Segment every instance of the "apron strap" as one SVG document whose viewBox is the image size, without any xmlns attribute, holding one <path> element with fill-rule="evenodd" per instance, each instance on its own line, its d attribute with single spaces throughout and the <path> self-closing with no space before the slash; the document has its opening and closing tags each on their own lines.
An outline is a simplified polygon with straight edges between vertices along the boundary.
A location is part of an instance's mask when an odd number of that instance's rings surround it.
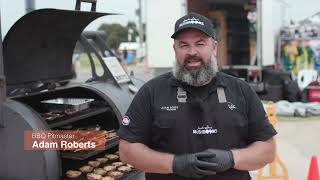
<svg viewBox="0 0 320 180">
<path fill-rule="evenodd" d="M 219 103 L 224 103 L 228 102 L 226 101 L 226 97 L 225 93 L 224 88 L 220 87 L 217 87 L 217 92 Z"/>
<path fill-rule="evenodd" d="M 180 87 L 178 87 L 177 92 L 177 98 L 178 102 L 182 103 L 186 103 L 187 97 L 187 92 L 183 89 Z"/>
</svg>

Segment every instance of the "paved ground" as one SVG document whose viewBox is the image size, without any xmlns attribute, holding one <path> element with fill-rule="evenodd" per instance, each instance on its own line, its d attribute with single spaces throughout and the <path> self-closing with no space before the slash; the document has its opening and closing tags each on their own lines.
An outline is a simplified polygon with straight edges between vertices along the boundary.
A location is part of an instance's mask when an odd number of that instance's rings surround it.
<svg viewBox="0 0 320 180">
<path fill-rule="evenodd" d="M 278 132 L 277 139 L 277 147 L 280 157 L 288 167 L 289 175 L 289 180 L 303 180 L 307 179 L 308 170 L 310 162 L 311 156 L 315 155 L 320 159 L 320 119 L 314 118 L 310 120 L 302 118 L 299 120 L 290 121 L 287 117 L 286 120 L 283 120 L 279 117 L 280 120 L 276 127 Z M 144 70 L 141 64 L 138 67 L 130 66 L 127 68 L 128 72 L 132 71 L 139 77 L 146 77 L 151 78 L 150 74 L 147 75 L 143 74 Z M 90 75 L 90 71 L 86 70 L 78 74 L 76 82 L 82 82 L 88 79 Z M 257 172 L 251 172 L 253 179 L 256 179 Z"/>
<path fill-rule="evenodd" d="M 320 118 L 316 121 L 305 121 L 285 122 L 279 123 L 279 152 L 288 166 L 290 176 L 292 180 L 301 180 L 307 178 L 308 170 L 311 156 L 315 155 L 320 159 Z"/>
<path fill-rule="evenodd" d="M 302 118 L 300 121 L 281 121 L 277 124 L 276 128 L 278 132 L 277 139 L 277 147 L 278 153 L 280 157 L 288 167 L 289 177 L 290 180 L 302 180 L 307 179 L 308 172 L 311 156 L 316 155 L 319 159 L 320 155 L 320 116 L 318 120 L 306 120 Z M 250 173 L 254 176 L 257 176 L 257 172 Z"/>
</svg>

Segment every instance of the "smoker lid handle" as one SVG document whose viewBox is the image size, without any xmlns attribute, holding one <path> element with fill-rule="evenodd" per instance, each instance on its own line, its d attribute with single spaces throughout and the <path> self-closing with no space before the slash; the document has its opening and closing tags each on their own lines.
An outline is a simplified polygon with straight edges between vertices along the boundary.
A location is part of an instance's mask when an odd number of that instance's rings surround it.
<svg viewBox="0 0 320 180">
<path fill-rule="evenodd" d="M 76 3 L 75 10 L 76 10 L 80 11 L 81 9 L 81 4 L 82 2 L 91 3 L 91 10 L 92 12 L 96 12 L 96 6 L 97 0 L 77 0 Z"/>
</svg>

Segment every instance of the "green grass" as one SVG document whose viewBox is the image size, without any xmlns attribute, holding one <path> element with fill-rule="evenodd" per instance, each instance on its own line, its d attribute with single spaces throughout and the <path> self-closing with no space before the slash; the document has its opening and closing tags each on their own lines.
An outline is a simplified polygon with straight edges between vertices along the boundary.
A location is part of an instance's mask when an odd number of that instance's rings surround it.
<svg viewBox="0 0 320 180">
<path fill-rule="evenodd" d="M 81 69 L 89 69 L 91 68 L 89 58 L 86 53 L 82 53 L 80 57 L 80 63 Z M 97 57 L 93 55 L 93 60 L 96 68 L 101 68 L 101 65 Z"/>
<path fill-rule="evenodd" d="M 89 58 L 87 54 L 86 53 L 82 53 L 80 56 L 80 63 L 81 69 L 91 69 Z M 95 55 L 92 55 L 92 56 L 96 69 L 101 69 L 102 66 L 101 65 L 98 59 Z M 136 57 L 133 62 L 134 63 L 128 64 L 130 65 L 134 65 L 138 63 L 139 61 L 138 57 L 137 59 Z"/>
</svg>

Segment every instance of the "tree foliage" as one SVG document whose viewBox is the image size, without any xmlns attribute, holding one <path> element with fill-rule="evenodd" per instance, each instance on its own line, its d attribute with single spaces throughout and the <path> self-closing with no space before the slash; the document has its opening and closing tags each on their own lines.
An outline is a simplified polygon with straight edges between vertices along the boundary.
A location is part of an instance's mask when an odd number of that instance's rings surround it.
<svg viewBox="0 0 320 180">
<path fill-rule="evenodd" d="M 130 20 L 127 24 L 127 29 L 132 29 L 133 31 L 132 38 L 133 36 L 132 40 L 135 42 L 136 41 L 136 37 L 139 36 L 139 31 L 138 33 L 137 27 L 135 23 L 131 21 Z"/>
<path fill-rule="evenodd" d="M 107 41 L 108 45 L 112 48 L 118 48 L 121 42 L 127 41 L 127 36 L 128 32 L 127 28 L 122 26 L 121 24 L 114 23 L 112 24 L 103 24 L 97 29 L 100 30 L 105 31 L 107 34 Z"/>
<path fill-rule="evenodd" d="M 98 30 L 107 32 L 107 38 L 106 40 L 109 46 L 116 49 L 118 48 L 121 42 L 126 42 L 128 41 L 128 37 L 129 29 L 131 29 L 133 30 L 132 37 L 132 41 L 135 42 L 136 38 L 138 35 L 138 31 L 135 23 L 129 21 L 126 26 L 116 23 L 108 24 L 102 24 L 98 29 Z"/>
</svg>

